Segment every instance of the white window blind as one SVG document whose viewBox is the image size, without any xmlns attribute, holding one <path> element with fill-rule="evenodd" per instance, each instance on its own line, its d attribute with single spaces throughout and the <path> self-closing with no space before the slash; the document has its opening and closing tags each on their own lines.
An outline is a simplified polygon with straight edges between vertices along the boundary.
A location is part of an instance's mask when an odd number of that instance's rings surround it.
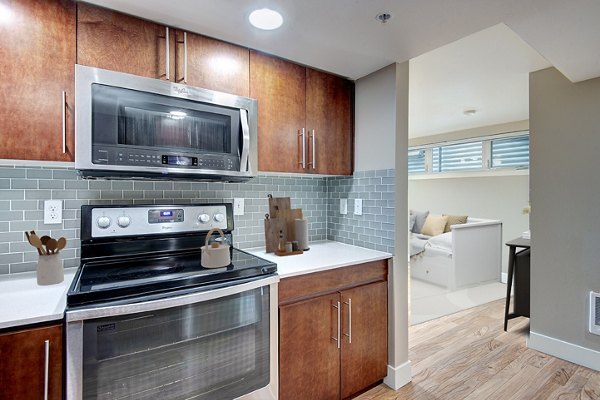
<svg viewBox="0 0 600 400">
<path fill-rule="evenodd" d="M 482 141 L 477 142 L 470 142 L 444 146 L 439 148 L 437 160 L 437 165 L 438 169 L 434 168 L 436 167 L 435 152 L 433 162 L 434 170 L 441 172 L 472 170 L 482 168 Z"/>
<path fill-rule="evenodd" d="M 413 150 L 409 150 L 408 155 L 408 173 L 413 173 L 424 172 L 426 171 L 425 162 L 425 153 L 426 153 L 424 149 L 415 149 Z"/>
<path fill-rule="evenodd" d="M 492 168 L 498 168 L 509 167 L 513 168 L 520 167 L 529 167 L 529 136 L 519 136 L 517 137 L 513 137 L 501 139 L 496 139 L 491 141 L 491 164 Z"/>
</svg>

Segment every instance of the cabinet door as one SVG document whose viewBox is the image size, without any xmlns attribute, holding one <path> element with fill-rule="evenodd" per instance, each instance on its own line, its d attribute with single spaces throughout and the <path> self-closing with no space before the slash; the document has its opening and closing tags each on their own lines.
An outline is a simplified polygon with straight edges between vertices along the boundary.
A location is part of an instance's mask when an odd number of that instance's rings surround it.
<svg viewBox="0 0 600 400">
<path fill-rule="evenodd" d="M 45 386 L 45 366 L 48 365 L 48 399 L 55 400 L 62 399 L 62 324 L 50 327 L 38 328 L 10 333 L 0 334 L 0 386 L 0 400 L 11 400 L 15 399 L 24 400 L 38 400 L 44 398 Z M 48 342 L 49 357 L 46 361 L 46 341 Z"/>
<path fill-rule="evenodd" d="M 0 26 L 0 34 L 2 41 L 0 48 L 0 91 L 3 95 L 0 110 L 0 158 L 39 160 L 69 161 L 74 159 L 73 115 L 74 95 L 75 30 L 75 6 L 73 2 L 62 0 L 21 0 L 3 2 L 3 20 Z M 63 110 L 65 115 L 66 143 L 66 152 L 63 153 Z M 62 91 L 66 92 L 66 100 L 68 107 L 63 103 Z"/>
<path fill-rule="evenodd" d="M 249 96 L 249 49 L 200 35 L 188 32 L 186 34 L 186 42 L 184 48 L 184 31 L 176 31 L 177 38 L 176 57 L 176 78 L 178 83 L 184 83 L 184 73 L 186 73 L 185 83 L 189 85 L 247 97 Z M 187 59 L 187 70 L 183 63 Z M 185 51 L 187 55 L 184 60 Z"/>
<path fill-rule="evenodd" d="M 279 319 L 280 325 L 279 364 L 279 391 L 281 400 L 310 399 L 338 399 L 340 394 L 339 390 L 340 378 L 340 358 L 337 340 L 338 328 L 338 311 L 339 293 L 319 297 L 306 301 L 280 307 Z"/>
<path fill-rule="evenodd" d="M 140 76 L 163 79 L 167 79 L 166 56 L 166 26 L 84 3 L 78 3 L 77 28 L 77 63 L 88 66 L 128 73 Z M 175 33 L 171 28 L 169 36 L 169 80 L 173 80 L 175 72 L 175 59 L 174 55 Z"/>
<path fill-rule="evenodd" d="M 353 167 L 353 84 L 349 80 L 308 68 L 306 68 L 306 128 L 311 133 L 307 136 L 309 152 L 309 170 L 315 173 L 341 175 L 351 175 Z"/>
<path fill-rule="evenodd" d="M 343 291 L 341 292 L 342 308 L 342 329 L 341 378 L 341 397 L 346 398 L 383 379 L 387 373 L 387 282 L 379 282 Z"/>
<path fill-rule="evenodd" d="M 250 51 L 250 97 L 258 99 L 258 170 L 263 171 L 286 172 L 304 172 L 301 162 L 303 145 L 298 133 L 305 127 L 305 68 L 287 61 L 266 55 L 255 51 Z"/>
</svg>

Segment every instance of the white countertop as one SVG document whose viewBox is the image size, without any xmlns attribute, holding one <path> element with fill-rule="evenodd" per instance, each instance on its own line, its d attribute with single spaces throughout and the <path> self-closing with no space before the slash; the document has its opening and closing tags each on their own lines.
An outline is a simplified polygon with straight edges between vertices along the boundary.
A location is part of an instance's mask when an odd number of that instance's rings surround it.
<svg viewBox="0 0 600 400">
<path fill-rule="evenodd" d="M 65 269 L 65 278 L 62 283 L 42 286 L 38 285 L 35 272 L 13 274 L 0 277 L 0 329 L 5 328 L 62 319 L 66 304 L 66 293 L 72 281 L 77 268 Z"/>
<path fill-rule="evenodd" d="M 277 272 L 283 278 L 309 273 L 316 272 L 374 261 L 390 258 L 393 256 L 389 253 L 383 252 L 337 242 L 329 241 L 310 243 L 310 250 L 300 255 L 282 256 L 278 256 L 273 253 L 266 253 L 264 248 L 245 249 L 249 252 L 257 256 L 273 262 L 277 263 Z"/>
</svg>

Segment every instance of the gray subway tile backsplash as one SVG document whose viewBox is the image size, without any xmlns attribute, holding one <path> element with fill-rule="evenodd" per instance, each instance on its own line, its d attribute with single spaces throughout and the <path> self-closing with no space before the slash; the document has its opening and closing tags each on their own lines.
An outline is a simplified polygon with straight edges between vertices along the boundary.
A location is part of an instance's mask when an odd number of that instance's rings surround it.
<svg viewBox="0 0 600 400">
<path fill-rule="evenodd" d="M 359 171 L 352 177 L 338 177 L 279 175 L 261 175 L 245 183 L 102 180 L 83 180 L 72 167 L 31 167 L 0 165 L 0 275 L 36 270 L 37 251 L 27 244 L 23 231 L 35 229 L 38 235 L 66 236 L 68 244 L 62 255 L 64 267 L 73 267 L 79 265 L 80 206 L 90 204 L 149 204 L 231 202 L 234 197 L 245 198 L 245 215 L 235 217 L 234 241 L 238 248 L 264 247 L 264 216 L 268 211 L 267 195 L 292 197 L 292 207 L 302 208 L 309 223 L 309 236 L 311 241 L 328 239 L 393 253 L 394 223 L 394 200 L 393 170 Z M 47 225 L 43 223 L 43 206 L 46 199 L 63 199 L 63 223 L 59 225 Z M 363 198 L 363 216 L 352 215 L 353 205 L 349 199 L 347 215 L 339 215 L 339 198 Z M 370 197 L 376 190 L 378 195 Z"/>
</svg>

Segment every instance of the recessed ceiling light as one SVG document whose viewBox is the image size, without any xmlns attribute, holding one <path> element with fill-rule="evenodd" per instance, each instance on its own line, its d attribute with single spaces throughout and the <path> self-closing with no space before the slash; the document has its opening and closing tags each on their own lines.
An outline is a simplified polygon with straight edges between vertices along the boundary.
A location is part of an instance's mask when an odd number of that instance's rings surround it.
<svg viewBox="0 0 600 400">
<path fill-rule="evenodd" d="M 475 109 L 469 109 L 467 110 L 463 111 L 464 115 L 469 116 L 474 116 L 477 112 L 477 110 Z"/>
<path fill-rule="evenodd" d="M 255 27 L 260 29 L 267 30 L 273 30 L 278 28 L 282 25 L 283 21 L 282 15 L 278 12 L 267 8 L 263 8 L 254 11 L 250 13 L 249 18 L 250 23 Z"/>
</svg>

